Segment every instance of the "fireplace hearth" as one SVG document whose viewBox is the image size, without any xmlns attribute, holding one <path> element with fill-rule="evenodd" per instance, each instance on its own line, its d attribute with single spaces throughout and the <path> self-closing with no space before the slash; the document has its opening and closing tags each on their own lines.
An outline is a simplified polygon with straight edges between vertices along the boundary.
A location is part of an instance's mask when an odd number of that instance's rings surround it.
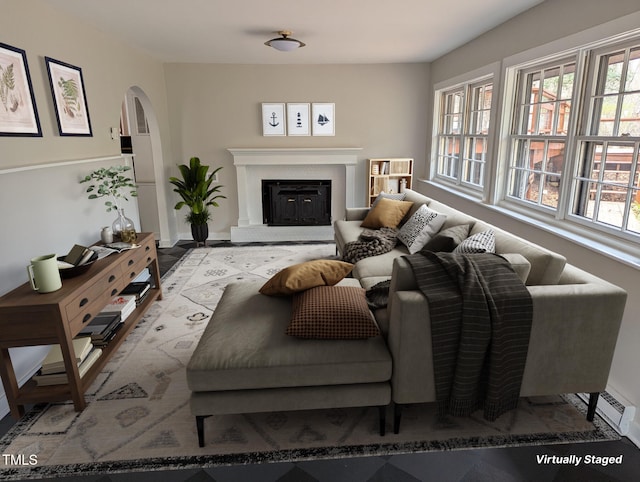
<svg viewBox="0 0 640 482">
<path fill-rule="evenodd" d="M 262 180 L 262 190 L 263 222 L 269 226 L 319 226 L 331 224 L 331 180 Z"/>
</svg>

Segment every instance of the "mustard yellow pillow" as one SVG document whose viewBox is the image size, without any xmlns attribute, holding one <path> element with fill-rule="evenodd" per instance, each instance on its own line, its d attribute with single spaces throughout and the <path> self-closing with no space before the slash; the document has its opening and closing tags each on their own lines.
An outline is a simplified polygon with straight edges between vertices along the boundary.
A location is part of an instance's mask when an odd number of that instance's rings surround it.
<svg viewBox="0 0 640 482">
<path fill-rule="evenodd" d="M 290 266 L 280 271 L 265 283 L 260 289 L 260 293 L 273 296 L 284 295 L 289 295 L 319 286 L 331 286 L 337 283 L 350 273 L 354 266 L 353 264 L 341 261 L 333 260 L 315 260 Z"/>
<path fill-rule="evenodd" d="M 360 226 L 362 227 L 376 229 L 384 227 L 391 228 L 396 228 L 413 205 L 413 202 L 394 200 L 386 198 L 381 198 L 371 209 Z"/>
</svg>

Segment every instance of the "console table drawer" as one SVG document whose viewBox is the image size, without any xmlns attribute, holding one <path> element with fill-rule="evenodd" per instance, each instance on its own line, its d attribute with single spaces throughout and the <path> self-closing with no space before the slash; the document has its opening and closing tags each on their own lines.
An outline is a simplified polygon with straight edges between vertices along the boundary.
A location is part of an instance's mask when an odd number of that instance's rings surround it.
<svg viewBox="0 0 640 482">
<path fill-rule="evenodd" d="M 84 290 L 69 303 L 65 306 L 66 314 L 68 319 L 73 319 L 81 313 L 85 311 L 88 306 L 92 304 L 97 300 L 109 299 L 117 295 L 124 287 L 128 281 L 123 280 L 122 275 L 121 267 L 117 265 L 112 268 L 101 278 Z"/>
<path fill-rule="evenodd" d="M 155 242 L 152 238 L 144 241 L 140 247 L 129 250 L 124 253 L 124 257 L 121 262 L 121 266 L 124 273 L 128 273 L 131 267 L 143 259 L 153 259 L 155 256 Z"/>
</svg>

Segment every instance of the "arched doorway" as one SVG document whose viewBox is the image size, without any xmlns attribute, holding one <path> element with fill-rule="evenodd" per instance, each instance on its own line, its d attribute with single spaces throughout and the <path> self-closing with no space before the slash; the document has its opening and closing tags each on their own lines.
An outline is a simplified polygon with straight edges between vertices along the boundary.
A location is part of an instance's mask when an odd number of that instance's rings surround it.
<svg viewBox="0 0 640 482">
<path fill-rule="evenodd" d="M 134 155 L 134 165 L 136 181 L 138 188 L 138 206 L 142 231 L 153 232 L 161 247 L 168 247 L 172 245 L 167 202 L 166 182 L 164 174 L 161 138 L 157 118 L 154 110 L 149 99 L 142 89 L 136 86 L 132 86 L 125 95 L 122 107 L 121 129 L 122 135 L 131 139 L 131 148 Z"/>
</svg>

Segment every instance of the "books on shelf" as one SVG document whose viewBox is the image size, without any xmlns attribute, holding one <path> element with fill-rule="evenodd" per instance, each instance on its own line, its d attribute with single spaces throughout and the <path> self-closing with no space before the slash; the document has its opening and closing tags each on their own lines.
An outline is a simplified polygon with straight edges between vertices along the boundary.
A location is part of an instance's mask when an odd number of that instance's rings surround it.
<svg viewBox="0 0 640 482">
<path fill-rule="evenodd" d="M 109 313 L 116 313 L 120 315 L 122 321 L 124 322 L 129 315 L 136 309 L 136 295 L 119 295 L 112 299 L 110 303 L 104 307 L 101 311 L 102 314 Z"/>
<path fill-rule="evenodd" d="M 68 377 L 66 372 L 64 371 L 56 373 L 43 374 L 41 369 L 33 378 L 38 386 L 44 386 L 64 384 L 68 383 Z M 83 377 L 99 358 L 102 352 L 101 348 L 93 348 L 82 362 L 78 364 L 78 369 L 80 377 Z M 87 337 L 87 339 L 91 339 Z"/>
<path fill-rule="evenodd" d="M 124 288 L 120 295 L 134 295 L 136 298 L 136 305 L 139 305 L 145 298 L 149 292 L 151 287 L 150 282 L 136 282 L 134 281 Z"/>
<path fill-rule="evenodd" d="M 114 337 L 122 325 L 121 317 L 119 313 L 100 313 L 95 317 L 80 331 L 79 335 L 89 336 L 94 346 L 103 347 Z"/>
<path fill-rule="evenodd" d="M 44 374 L 57 373 L 65 370 L 64 361 L 61 348 L 59 344 L 52 345 L 47 355 L 43 361 L 41 370 Z M 72 340 L 74 350 L 76 357 L 76 363 L 80 364 L 87 356 L 93 348 L 90 337 L 77 337 Z"/>
</svg>

